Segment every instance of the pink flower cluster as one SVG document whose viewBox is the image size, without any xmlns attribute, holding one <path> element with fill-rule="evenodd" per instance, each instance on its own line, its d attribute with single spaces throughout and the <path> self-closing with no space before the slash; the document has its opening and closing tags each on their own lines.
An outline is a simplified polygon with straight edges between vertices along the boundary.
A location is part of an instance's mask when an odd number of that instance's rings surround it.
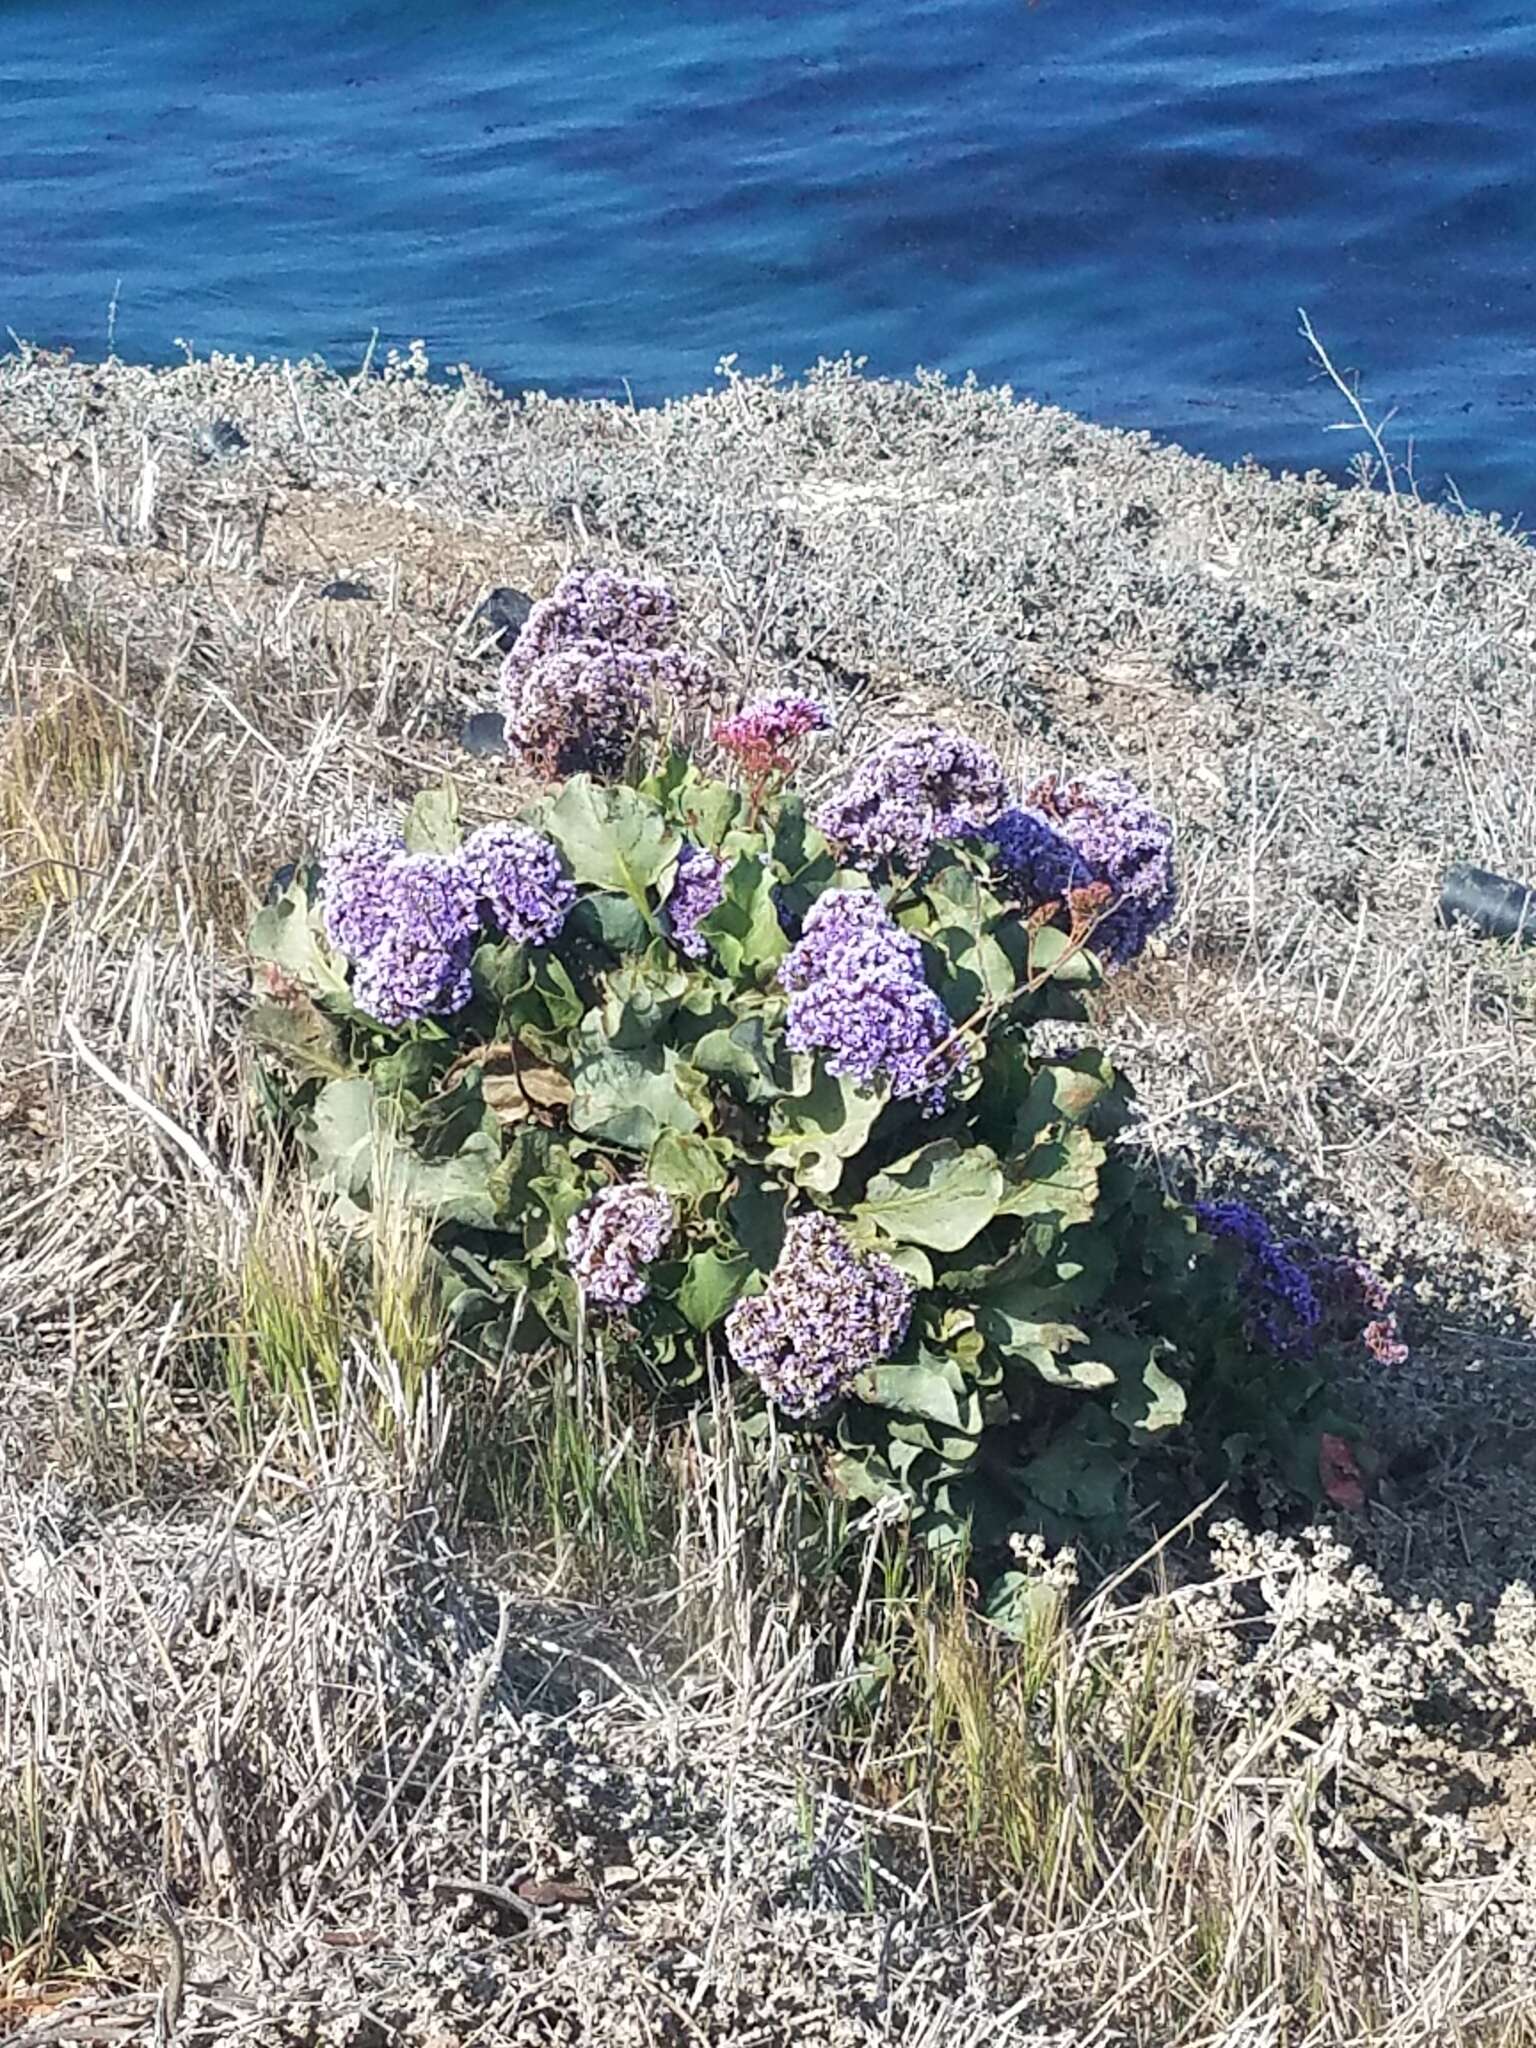
<svg viewBox="0 0 1536 2048">
<path fill-rule="evenodd" d="M 716 723 L 712 733 L 717 744 L 737 760 L 745 774 L 754 778 L 789 771 L 795 764 L 793 749 L 798 741 L 812 733 L 825 730 L 829 723 L 825 709 L 813 698 L 791 691 L 780 691 L 755 698 L 735 714 Z"/>
</svg>

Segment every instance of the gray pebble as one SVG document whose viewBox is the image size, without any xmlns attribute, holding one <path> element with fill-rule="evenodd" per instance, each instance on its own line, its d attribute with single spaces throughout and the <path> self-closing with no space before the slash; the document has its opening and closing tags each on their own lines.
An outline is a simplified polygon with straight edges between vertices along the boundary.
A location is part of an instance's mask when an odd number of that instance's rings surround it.
<svg viewBox="0 0 1536 2048">
<path fill-rule="evenodd" d="M 205 423 L 197 434 L 196 448 L 200 460 L 206 461 L 235 456 L 246 451 L 249 446 L 248 438 L 240 426 L 231 420 L 219 418 Z"/>
<path fill-rule="evenodd" d="M 321 598 L 338 601 L 372 600 L 374 594 L 368 586 L 361 582 L 337 578 L 321 586 L 317 594 Z"/>
<path fill-rule="evenodd" d="M 533 601 L 528 595 L 512 587 L 498 587 L 489 592 L 472 616 L 470 624 L 477 640 L 482 640 L 494 633 L 494 647 L 503 654 L 510 652 L 518 634 L 531 612 Z"/>
<path fill-rule="evenodd" d="M 503 756 L 506 751 L 506 745 L 503 716 L 496 712 L 484 712 L 472 715 L 461 730 L 461 742 L 467 752 L 477 756 L 490 757 Z"/>
</svg>

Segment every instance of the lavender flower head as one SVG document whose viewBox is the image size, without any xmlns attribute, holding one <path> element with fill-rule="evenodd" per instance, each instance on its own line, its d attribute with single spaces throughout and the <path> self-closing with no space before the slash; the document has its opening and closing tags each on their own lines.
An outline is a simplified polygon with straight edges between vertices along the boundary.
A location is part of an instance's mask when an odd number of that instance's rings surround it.
<svg viewBox="0 0 1536 2048">
<path fill-rule="evenodd" d="M 674 944 L 690 959 L 704 959 L 709 943 L 698 930 L 699 921 L 718 906 L 724 894 L 724 865 L 714 854 L 693 844 L 685 844 L 679 858 L 676 875 L 665 905 L 666 923 Z"/>
<path fill-rule="evenodd" d="M 791 691 L 779 691 L 753 699 L 737 713 L 716 723 L 712 735 L 721 748 L 735 757 L 750 776 L 786 771 L 794 764 L 793 747 L 804 736 L 827 729 L 829 722 L 825 709 L 811 697 Z"/>
<path fill-rule="evenodd" d="M 547 655 L 529 667 L 517 665 L 516 649 L 502 670 L 501 689 L 507 744 L 535 773 L 550 781 L 583 771 L 607 778 L 621 774 L 631 747 L 651 709 L 654 669 L 650 656 L 588 640 Z"/>
<path fill-rule="evenodd" d="M 910 1320 L 914 1291 L 913 1280 L 880 1254 L 859 1254 L 834 1219 L 819 1211 L 791 1219 L 781 1253 L 764 1293 L 738 1302 L 726 1319 L 726 1337 L 732 1357 L 788 1416 L 810 1416 L 848 1392 L 857 1376 L 875 1365 L 901 1344 Z"/>
<path fill-rule="evenodd" d="M 544 944 L 556 938 L 575 899 L 575 887 L 565 874 L 559 852 L 551 842 L 527 826 L 509 822 L 486 825 L 472 834 L 460 849 L 460 864 L 477 899 L 489 911 L 489 921 L 508 938 L 519 943 Z"/>
<path fill-rule="evenodd" d="M 1088 871 L 1091 882 L 1107 885 L 1112 906 L 1096 925 L 1089 944 L 1108 964 L 1125 964 L 1139 954 L 1151 933 L 1171 918 L 1176 902 L 1172 825 L 1124 778 L 1104 772 L 1065 782 L 1048 775 L 1027 794 L 1026 805 L 1070 844 Z"/>
<path fill-rule="evenodd" d="M 1245 1253 L 1239 1282 L 1249 1333 L 1281 1356 L 1304 1357 L 1314 1349 L 1323 1314 L 1311 1276 L 1295 1248 L 1281 1244 L 1267 1220 L 1246 1202 L 1235 1200 L 1196 1203 L 1195 1217 L 1208 1234 L 1237 1246 Z"/>
<path fill-rule="evenodd" d="M 479 920 L 474 889 L 456 859 L 433 853 L 401 854 L 376 872 L 370 910 L 347 920 L 355 934 L 366 928 L 370 943 L 351 954 L 354 963 L 353 996 L 359 1008 L 382 1024 L 393 1028 L 428 1015 L 452 1014 L 471 1000 L 470 959 Z"/>
<path fill-rule="evenodd" d="M 381 942 L 388 928 L 380 885 L 385 871 L 406 853 L 404 839 L 393 827 L 374 825 L 361 827 L 341 839 L 325 858 L 322 882 L 322 913 L 325 930 L 333 945 L 350 959 L 359 960 Z"/>
<path fill-rule="evenodd" d="M 650 1287 L 643 1269 L 663 1253 L 676 1227 L 675 1209 L 667 1194 L 649 1183 L 637 1182 L 606 1188 L 569 1221 L 565 1251 L 574 1278 L 587 1301 L 606 1306 L 633 1306 L 645 1299 Z"/>
<path fill-rule="evenodd" d="M 948 1082 L 968 1056 L 953 1036 L 953 1023 L 939 996 L 925 982 L 919 941 L 897 925 L 872 891 L 840 890 L 823 894 L 807 913 L 802 934 L 779 968 L 779 983 L 789 993 L 785 1041 L 792 1050 L 825 1054 L 827 1071 L 869 1089 L 886 1079 L 896 1099 L 921 1098 L 927 1115 L 937 1114 L 945 1104 Z"/>
<path fill-rule="evenodd" d="M 675 638 L 677 603 L 665 586 L 597 569 L 571 572 L 561 579 L 552 593 L 535 603 L 515 642 L 506 672 L 525 673 L 543 659 L 588 640 L 639 651 L 662 646 Z"/>
<path fill-rule="evenodd" d="M 894 736 L 861 762 L 818 812 L 816 824 L 852 864 L 870 869 L 887 860 L 913 871 L 920 869 L 935 841 L 974 835 L 995 821 L 1007 801 L 1002 767 L 991 753 L 963 736 L 936 726 L 925 726 Z"/>
</svg>

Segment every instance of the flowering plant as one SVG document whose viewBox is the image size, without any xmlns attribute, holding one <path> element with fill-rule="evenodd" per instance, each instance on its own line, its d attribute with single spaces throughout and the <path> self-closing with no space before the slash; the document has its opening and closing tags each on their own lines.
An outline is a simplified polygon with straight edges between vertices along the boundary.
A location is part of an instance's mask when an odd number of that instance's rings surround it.
<svg viewBox="0 0 1536 2048">
<path fill-rule="evenodd" d="M 1106 972 L 1136 955 L 1174 907 L 1171 830 L 1138 793 L 1116 778 L 1046 779 L 1019 797 L 984 747 L 932 726 L 888 739 L 807 810 L 794 779 L 827 719 L 812 699 L 780 692 L 717 722 L 700 753 L 662 742 L 657 711 L 703 672 L 673 645 L 677 608 L 664 590 L 588 573 L 535 607 L 503 675 L 509 745 L 548 786 L 517 818 L 463 833 L 451 791 L 424 792 L 402 824 L 353 833 L 260 914 L 251 938 L 275 992 L 252 1010 L 273 1096 L 335 1194 L 366 1209 L 387 1154 L 405 1196 L 430 1214 L 447 1290 L 464 1339 L 516 1320 L 516 1342 L 569 1347 L 603 1335 L 655 1385 L 687 1389 L 715 1357 L 736 1370 L 744 1399 L 807 1439 L 844 1495 L 901 1506 L 927 1539 L 999 1544 L 1020 1526 L 1061 1535 L 1107 1527 L 1178 1460 L 1145 1455 L 1173 1445 L 1202 1480 L 1263 1454 L 1315 1495 L 1348 1433 L 1328 1405 L 1323 1295 L 1234 1210 L 1197 1211 L 1171 1201 L 1116 1141 L 1130 1114 L 1129 1086 L 1081 1031 Z M 1385 1330 L 1385 1304 L 1357 1286 L 1361 1307 Z"/>
</svg>

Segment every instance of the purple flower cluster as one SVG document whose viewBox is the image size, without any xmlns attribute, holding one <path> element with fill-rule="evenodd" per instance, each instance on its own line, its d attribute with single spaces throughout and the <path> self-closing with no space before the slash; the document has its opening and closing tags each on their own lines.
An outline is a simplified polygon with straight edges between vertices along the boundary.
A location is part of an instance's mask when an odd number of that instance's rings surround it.
<svg viewBox="0 0 1536 2048">
<path fill-rule="evenodd" d="M 716 723 L 712 735 L 721 748 L 735 757 L 747 774 L 758 777 L 793 767 L 792 748 L 802 737 L 827 729 L 829 722 L 825 709 L 814 699 L 792 691 L 777 691 L 752 700 L 737 713 Z"/>
<path fill-rule="evenodd" d="M 704 696 L 714 685 L 709 671 L 678 648 L 642 650 L 587 639 L 546 656 L 527 668 L 517 665 L 515 648 L 502 670 L 501 695 L 507 744 L 535 773 L 550 781 L 583 771 L 606 779 L 622 773 L 631 747 L 649 717 L 659 692 L 678 697 Z"/>
<path fill-rule="evenodd" d="M 550 841 L 526 826 L 510 823 L 493 823 L 477 830 L 465 842 L 458 858 L 478 900 L 489 913 L 489 922 L 510 939 L 520 943 L 544 944 L 557 936 L 575 899 L 576 889 L 564 871 L 559 853 Z"/>
<path fill-rule="evenodd" d="M 1304 1238 L 1281 1243 L 1264 1217 L 1243 1201 L 1196 1203 L 1195 1213 L 1202 1226 L 1214 1236 L 1239 1244 L 1246 1253 L 1241 1284 L 1247 1300 L 1249 1325 L 1254 1334 L 1285 1356 L 1305 1356 L 1322 1344 L 1361 1345 L 1381 1364 L 1401 1364 L 1410 1355 L 1400 1333 L 1393 1289 L 1369 1264 L 1357 1258 L 1326 1253 Z"/>
<path fill-rule="evenodd" d="M 1323 1314 L 1308 1266 L 1293 1247 L 1282 1244 L 1265 1218 L 1253 1206 L 1239 1200 L 1196 1203 L 1196 1219 L 1209 1234 L 1243 1249 L 1244 1257 L 1240 1282 L 1249 1333 L 1281 1356 L 1302 1357 L 1314 1349 Z"/>
<path fill-rule="evenodd" d="M 404 840 L 395 828 L 379 825 L 360 827 L 339 841 L 326 858 L 323 874 L 323 913 L 326 932 L 333 945 L 354 962 L 363 958 L 380 944 L 388 929 L 384 875 L 406 852 Z"/>
<path fill-rule="evenodd" d="M 925 726 L 894 736 L 861 762 L 818 812 L 816 824 L 853 865 L 872 869 L 885 860 L 916 872 L 936 841 L 973 835 L 989 827 L 1003 809 L 1008 796 L 1001 766 L 991 753 L 963 736 L 937 726 Z"/>
<path fill-rule="evenodd" d="M 565 1251 L 573 1275 L 586 1300 L 606 1306 L 633 1306 L 644 1300 L 650 1288 L 643 1268 L 662 1254 L 676 1227 L 676 1215 L 668 1194 L 648 1183 L 638 1182 L 605 1188 L 569 1221 Z"/>
<path fill-rule="evenodd" d="M 353 998 L 363 1013 L 392 1028 L 426 1015 L 455 1013 L 471 999 L 470 958 L 479 920 L 474 888 L 456 859 L 438 854 L 408 852 L 396 836 L 370 827 L 343 841 L 326 862 L 323 911 L 328 936 L 354 962 Z"/>
<path fill-rule="evenodd" d="M 571 572 L 561 579 L 552 593 L 535 603 L 508 658 L 507 671 L 525 672 L 547 657 L 589 640 L 640 651 L 661 647 L 674 639 L 678 612 L 676 601 L 667 587 L 596 569 Z"/>
<path fill-rule="evenodd" d="M 566 575 L 551 594 L 534 605 L 502 667 L 500 690 L 508 746 L 538 775 L 551 780 L 584 771 L 604 778 L 618 776 L 660 690 L 687 697 L 705 697 L 715 686 L 710 672 L 672 643 L 677 625 L 677 603 L 665 586 L 595 569 Z"/>
<path fill-rule="evenodd" d="M 1001 814 L 987 830 L 996 847 L 999 865 L 1013 894 L 1031 911 L 1052 903 L 1064 904 L 1070 892 L 1085 888 L 1095 879 L 1072 844 L 1039 812 L 1014 806 Z"/>
<path fill-rule="evenodd" d="M 724 865 L 715 855 L 691 843 L 684 845 L 679 858 L 676 875 L 665 905 L 666 924 L 674 944 L 690 959 L 703 959 L 707 951 L 707 939 L 697 929 L 699 922 L 720 904 L 724 891 Z"/>
<path fill-rule="evenodd" d="M 855 1378 L 899 1346 L 911 1317 L 914 1281 L 880 1254 L 859 1254 L 835 1220 L 819 1211 L 791 1219 L 781 1253 L 764 1293 L 738 1302 L 726 1320 L 726 1336 L 732 1357 L 788 1416 L 810 1416 L 848 1392 Z"/>
<path fill-rule="evenodd" d="M 601 777 L 619 776 L 651 706 L 654 663 L 649 655 L 591 640 L 549 654 L 529 667 L 518 666 L 515 648 L 502 672 L 501 691 L 507 744 L 535 773 L 551 781 L 582 771 Z"/>
<path fill-rule="evenodd" d="M 347 836 L 331 850 L 323 869 L 322 914 L 328 938 L 354 965 L 353 996 L 361 1011 L 393 1028 L 426 1016 L 450 1014 L 464 1007 L 471 997 L 470 959 L 484 923 L 519 941 L 542 943 L 558 934 L 575 895 L 552 844 L 527 828 L 509 824 L 481 827 L 456 855 L 410 852 L 394 829 L 369 825 Z"/>
<path fill-rule="evenodd" d="M 919 940 L 896 925 L 877 895 L 866 890 L 836 890 L 821 896 L 806 915 L 801 936 L 779 969 L 779 984 L 790 993 L 786 1019 L 786 1042 L 792 1050 L 825 1053 L 827 1070 L 869 1089 L 885 1078 L 895 1098 L 923 1098 L 926 1114 L 937 1114 L 944 1107 L 948 1080 L 967 1058 L 963 1046 L 953 1041 L 953 1023 L 940 998 L 925 982 Z"/>
<path fill-rule="evenodd" d="M 1108 888 L 1110 908 L 1096 923 L 1090 942 L 1094 951 L 1110 964 L 1126 964 L 1140 953 L 1149 935 L 1172 917 L 1176 899 L 1172 824 L 1126 779 L 1106 772 L 1064 782 L 1049 775 L 1026 794 L 1026 812 L 1036 816 L 1065 841 L 1087 870 L 1088 882 Z"/>
</svg>

